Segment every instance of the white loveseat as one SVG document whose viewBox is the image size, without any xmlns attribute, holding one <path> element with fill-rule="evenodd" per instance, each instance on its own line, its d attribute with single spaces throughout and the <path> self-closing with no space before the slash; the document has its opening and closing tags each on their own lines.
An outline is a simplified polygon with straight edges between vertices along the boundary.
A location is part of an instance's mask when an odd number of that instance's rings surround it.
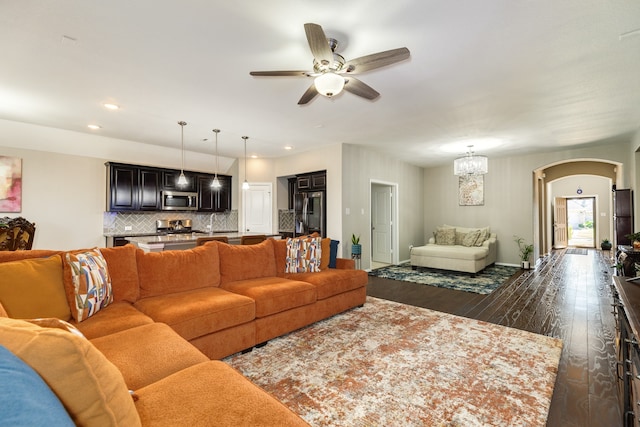
<svg viewBox="0 0 640 427">
<path fill-rule="evenodd" d="M 438 228 L 425 246 L 413 247 L 410 253 L 410 262 L 413 269 L 419 266 L 424 267 L 475 273 L 496 262 L 497 248 L 497 238 L 495 233 L 491 233 L 489 227 L 473 228 L 445 225 Z"/>
</svg>

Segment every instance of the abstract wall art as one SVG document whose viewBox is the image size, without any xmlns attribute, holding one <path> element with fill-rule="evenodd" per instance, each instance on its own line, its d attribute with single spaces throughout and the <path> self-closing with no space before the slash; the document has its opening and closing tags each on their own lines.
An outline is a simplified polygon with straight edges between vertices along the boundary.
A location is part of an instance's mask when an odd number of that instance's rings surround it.
<svg viewBox="0 0 640 427">
<path fill-rule="evenodd" d="M 22 202 L 22 158 L 4 156 L 0 155 L 0 212 L 7 212 L 14 213 L 21 212 Z"/>
<path fill-rule="evenodd" d="M 459 188 L 458 190 L 459 206 L 482 206 L 484 203 L 484 188 L 483 175 L 463 175 L 459 177 Z"/>
</svg>

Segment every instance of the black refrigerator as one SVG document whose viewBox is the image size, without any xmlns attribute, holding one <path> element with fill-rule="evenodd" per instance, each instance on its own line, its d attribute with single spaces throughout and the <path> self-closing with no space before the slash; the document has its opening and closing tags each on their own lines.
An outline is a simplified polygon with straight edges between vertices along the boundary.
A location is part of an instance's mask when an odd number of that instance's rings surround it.
<svg viewBox="0 0 640 427">
<path fill-rule="evenodd" d="M 295 221 L 294 236 L 311 234 L 317 232 L 320 236 L 325 237 L 326 219 L 325 213 L 326 209 L 325 204 L 324 191 L 315 191 L 311 192 L 299 192 L 294 195 L 294 203 Z"/>
</svg>

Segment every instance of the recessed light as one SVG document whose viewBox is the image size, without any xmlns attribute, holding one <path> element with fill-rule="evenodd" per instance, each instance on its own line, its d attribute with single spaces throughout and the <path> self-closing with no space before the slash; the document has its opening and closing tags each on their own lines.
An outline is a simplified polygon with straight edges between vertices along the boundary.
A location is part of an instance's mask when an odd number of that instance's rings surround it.
<svg viewBox="0 0 640 427">
<path fill-rule="evenodd" d="M 285 146 L 284 149 L 287 150 L 291 150 L 294 148 L 291 146 Z"/>
<path fill-rule="evenodd" d="M 250 156 L 252 159 L 257 159 L 258 157 L 258 156 L 254 154 Z"/>
<path fill-rule="evenodd" d="M 103 105 L 106 109 L 113 110 L 117 110 L 121 108 L 118 105 L 110 103 L 104 103 Z"/>
<path fill-rule="evenodd" d="M 101 129 L 101 126 L 94 124 L 89 124 L 87 127 L 93 130 L 97 130 Z"/>
</svg>

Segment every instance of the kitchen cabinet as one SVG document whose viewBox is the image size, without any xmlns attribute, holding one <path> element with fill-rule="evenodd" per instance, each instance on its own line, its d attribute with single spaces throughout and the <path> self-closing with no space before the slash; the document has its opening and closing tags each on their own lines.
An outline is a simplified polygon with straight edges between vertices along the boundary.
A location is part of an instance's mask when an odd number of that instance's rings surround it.
<svg viewBox="0 0 640 427">
<path fill-rule="evenodd" d="M 197 179 L 198 195 L 198 212 L 223 212 L 231 209 L 231 184 L 232 186 L 231 176 L 221 175 L 217 175 L 222 187 L 215 189 L 210 186 L 213 179 L 213 175 L 207 175 L 199 175 Z"/>
<path fill-rule="evenodd" d="M 326 171 L 318 171 L 310 173 L 296 176 L 296 190 L 301 191 L 326 190 Z"/>
<path fill-rule="evenodd" d="M 161 208 L 160 190 L 160 171 L 152 168 L 141 168 L 137 166 L 124 164 L 108 163 L 108 211 L 131 211 L 158 210 Z"/>
<path fill-rule="evenodd" d="M 167 190 L 176 191 L 193 192 L 197 191 L 198 181 L 198 177 L 195 173 L 187 171 L 183 171 L 188 181 L 186 185 L 180 186 L 176 183 L 179 177 L 181 172 L 180 170 L 164 170 L 163 172 L 162 185 L 162 189 Z"/>
</svg>

